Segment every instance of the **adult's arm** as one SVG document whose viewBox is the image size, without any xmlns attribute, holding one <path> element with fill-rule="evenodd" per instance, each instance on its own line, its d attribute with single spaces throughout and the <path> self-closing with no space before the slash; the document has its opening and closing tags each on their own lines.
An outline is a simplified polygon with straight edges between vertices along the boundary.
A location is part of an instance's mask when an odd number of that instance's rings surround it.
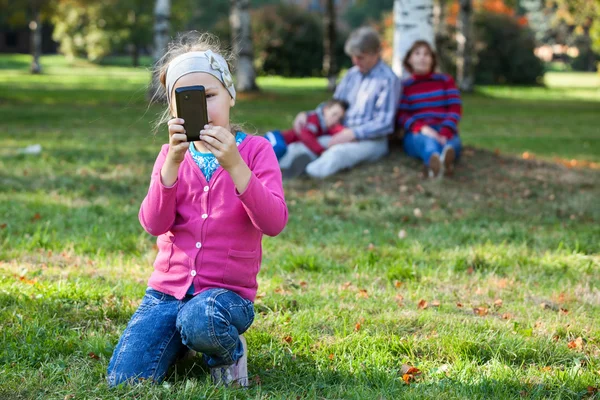
<svg viewBox="0 0 600 400">
<path fill-rule="evenodd" d="M 441 135 L 449 139 L 458 133 L 458 125 L 462 115 L 462 103 L 459 90 L 457 88 L 454 80 L 451 76 L 447 76 L 445 92 L 446 92 L 447 109 L 446 113 L 446 117 L 441 123 L 440 135 Z"/>
</svg>

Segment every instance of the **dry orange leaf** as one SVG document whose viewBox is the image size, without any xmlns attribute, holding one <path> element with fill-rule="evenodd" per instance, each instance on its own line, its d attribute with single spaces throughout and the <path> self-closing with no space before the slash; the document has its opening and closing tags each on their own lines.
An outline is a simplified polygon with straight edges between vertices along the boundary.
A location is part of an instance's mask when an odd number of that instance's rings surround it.
<svg viewBox="0 0 600 400">
<path fill-rule="evenodd" d="M 41 219 L 41 215 L 39 213 L 35 213 L 33 217 L 31 219 L 32 222 L 37 220 Z"/>
<path fill-rule="evenodd" d="M 428 306 L 428 304 L 426 300 L 422 299 L 421 299 L 418 304 L 418 309 L 426 309 Z"/>
<path fill-rule="evenodd" d="M 395 299 L 400 302 L 402 302 L 404 298 L 401 294 L 396 294 Z"/>
<path fill-rule="evenodd" d="M 502 315 L 502 319 L 506 319 L 507 320 L 512 319 L 512 315 L 509 313 L 505 313 Z"/>
<path fill-rule="evenodd" d="M 547 367 L 543 367 L 542 370 L 542 371 L 547 372 L 549 372 L 553 369 L 549 366 L 545 366 Z"/>
<path fill-rule="evenodd" d="M 565 314 L 565 315 L 569 313 L 568 309 L 562 308 L 560 308 L 560 312 L 561 314 Z"/>
<path fill-rule="evenodd" d="M 488 314 L 488 308 L 484 307 L 475 307 L 477 308 L 473 308 L 474 313 L 479 316 L 484 316 Z"/>
<path fill-rule="evenodd" d="M 434 300 L 431 302 L 431 306 L 434 307 L 439 307 L 441 304 L 442 303 L 438 300 Z"/>
<path fill-rule="evenodd" d="M 355 331 L 359 331 L 361 328 L 361 323 L 359 322 L 358 321 L 355 325 Z"/>
<path fill-rule="evenodd" d="M 503 300 L 501 299 L 496 299 L 494 303 L 494 305 L 495 307 L 500 308 L 503 304 Z"/>
<path fill-rule="evenodd" d="M 364 298 L 369 298 L 368 293 L 366 289 L 360 289 L 358 293 L 357 292 L 357 297 Z"/>
<path fill-rule="evenodd" d="M 396 288 L 400 288 L 403 284 L 401 281 L 395 280 L 394 281 L 394 285 Z"/>
<path fill-rule="evenodd" d="M 88 356 L 93 359 L 99 360 L 100 358 L 99 356 L 92 352 L 90 352 L 89 351 Z"/>
<path fill-rule="evenodd" d="M 282 339 L 286 342 L 291 344 L 293 340 L 291 336 L 287 335 L 289 336 L 286 336 Z"/>
<path fill-rule="evenodd" d="M 410 384 L 411 380 L 415 379 L 414 378 L 414 376 L 410 374 L 404 374 L 402 377 L 402 378 L 406 384 Z"/>
<path fill-rule="evenodd" d="M 348 281 L 349 282 L 346 282 L 341 285 L 342 289 L 348 289 L 352 284 L 352 283 Z"/>
<path fill-rule="evenodd" d="M 329 359 L 332 360 L 334 359 L 334 355 L 332 352 L 329 356 Z"/>
<path fill-rule="evenodd" d="M 574 340 L 568 343 L 568 348 L 573 349 L 582 349 L 583 347 L 584 342 L 582 337 L 579 337 Z"/>
<path fill-rule="evenodd" d="M 462 308 L 463 306 L 463 304 L 459 302 L 456 303 L 457 307 Z"/>
</svg>

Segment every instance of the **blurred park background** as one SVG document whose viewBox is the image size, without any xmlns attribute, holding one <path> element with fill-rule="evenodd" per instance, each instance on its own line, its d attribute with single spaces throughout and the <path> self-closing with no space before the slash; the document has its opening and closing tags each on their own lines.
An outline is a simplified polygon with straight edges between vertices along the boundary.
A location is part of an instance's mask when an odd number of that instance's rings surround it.
<svg viewBox="0 0 600 400">
<path fill-rule="evenodd" d="M 0 1 L 0 399 L 151 398 L 351 398 L 362 399 L 433 398 L 598 398 L 600 385 L 600 97 L 600 2 L 596 0 L 346 0 L 232 1 L 50 0 Z M 407 157 L 396 142 L 384 160 L 322 181 L 297 180 L 284 183 L 290 214 L 288 228 L 277 238 L 265 238 L 256 320 L 247 335 L 252 386 L 247 392 L 214 389 L 199 358 L 177 366 L 164 384 L 109 390 L 103 377 L 116 342 L 143 295 L 156 251 L 154 240 L 140 228 L 137 215 L 156 155 L 168 133 L 151 133 L 152 123 L 165 105 L 148 103 L 152 66 L 168 38 L 187 30 L 212 31 L 249 61 L 236 75 L 240 96 L 232 115 L 251 134 L 291 126 L 294 116 L 331 96 L 331 86 L 351 65 L 342 45 L 352 28 L 372 24 L 383 36 L 383 58 L 392 66 L 399 56 L 394 37 L 403 28 L 398 16 L 409 2 L 432 10 L 423 34 L 437 45 L 441 71 L 455 75 L 462 90 L 464 112 L 460 132 L 466 147 L 454 178 L 427 182 L 419 176 L 419 163 Z"/>
</svg>

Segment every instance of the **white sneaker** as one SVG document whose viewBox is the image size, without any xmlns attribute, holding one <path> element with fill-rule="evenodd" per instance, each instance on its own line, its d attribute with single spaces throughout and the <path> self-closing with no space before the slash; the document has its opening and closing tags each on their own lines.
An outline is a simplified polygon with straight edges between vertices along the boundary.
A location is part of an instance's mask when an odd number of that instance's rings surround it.
<svg viewBox="0 0 600 400">
<path fill-rule="evenodd" d="M 226 387 L 248 387 L 247 357 L 247 345 L 244 336 L 240 335 L 239 338 L 243 346 L 243 354 L 241 358 L 237 360 L 237 362 L 231 365 L 227 366 L 211 368 L 210 371 L 213 383 L 218 386 L 222 385 Z"/>
</svg>

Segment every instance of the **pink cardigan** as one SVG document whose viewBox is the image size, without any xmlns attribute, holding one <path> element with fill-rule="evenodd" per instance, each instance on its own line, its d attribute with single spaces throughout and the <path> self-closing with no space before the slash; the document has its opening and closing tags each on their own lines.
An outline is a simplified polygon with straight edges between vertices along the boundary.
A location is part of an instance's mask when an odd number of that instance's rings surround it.
<svg viewBox="0 0 600 400">
<path fill-rule="evenodd" d="M 261 137 L 248 135 L 238 148 L 242 157 L 252 172 L 248 186 L 242 194 L 238 193 L 229 174 L 220 166 L 208 183 L 188 151 L 180 166 L 176 183 L 171 187 L 166 187 L 161 183 L 160 173 L 168 151 L 168 144 L 163 145 L 155 163 L 148 193 L 141 205 L 139 216 L 140 223 L 149 234 L 157 236 L 158 253 L 154 265 L 155 269 L 148 282 L 149 286 L 179 299 L 183 299 L 192 281 L 196 294 L 211 288 L 222 288 L 230 290 L 249 300 L 254 301 L 257 289 L 257 278 L 262 258 L 261 235 L 277 236 L 284 228 L 288 218 L 288 212 L 284 197 L 281 174 L 275 154 L 269 142 Z"/>
</svg>

